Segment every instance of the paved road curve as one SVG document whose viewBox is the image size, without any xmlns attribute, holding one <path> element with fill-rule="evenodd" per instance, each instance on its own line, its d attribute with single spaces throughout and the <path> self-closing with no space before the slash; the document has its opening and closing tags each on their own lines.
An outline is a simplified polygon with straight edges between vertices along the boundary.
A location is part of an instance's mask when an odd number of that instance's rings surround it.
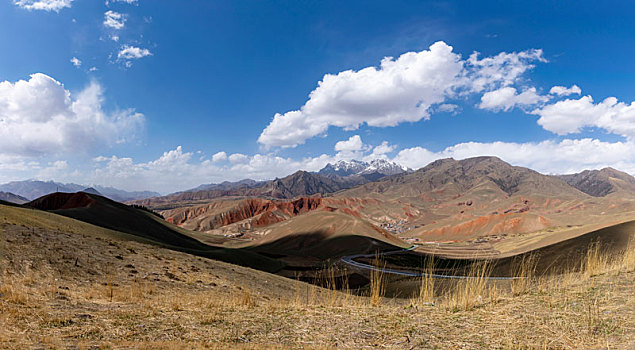
<svg viewBox="0 0 635 350">
<path fill-rule="evenodd" d="M 385 268 L 381 268 L 371 265 L 355 261 L 354 259 L 361 258 L 370 258 L 396 254 L 414 250 L 418 247 L 414 245 L 408 248 L 400 250 L 371 254 L 360 254 L 342 257 L 341 261 L 349 265 L 368 270 L 381 271 L 382 273 L 399 275 L 403 276 L 418 277 L 429 276 L 433 278 L 452 279 L 462 279 L 481 278 L 479 277 L 471 276 L 449 275 L 419 273 Z M 498 280 L 509 280 L 518 279 L 524 277 L 486 277 L 487 279 Z"/>
</svg>

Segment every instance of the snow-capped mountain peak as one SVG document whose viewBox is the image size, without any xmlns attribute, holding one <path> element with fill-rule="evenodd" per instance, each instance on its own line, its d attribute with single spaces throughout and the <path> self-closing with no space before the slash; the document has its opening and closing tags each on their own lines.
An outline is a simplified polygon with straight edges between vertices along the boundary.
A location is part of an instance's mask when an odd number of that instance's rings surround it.
<svg viewBox="0 0 635 350">
<path fill-rule="evenodd" d="M 383 159 L 376 159 L 371 161 L 365 169 L 358 173 L 359 174 L 379 173 L 385 175 L 393 175 L 409 171 L 408 167 Z"/>
<path fill-rule="evenodd" d="M 406 167 L 401 165 L 384 159 L 376 159 L 369 162 L 354 160 L 347 161 L 343 160 L 339 160 L 333 164 L 329 163 L 317 173 L 324 175 L 331 174 L 340 176 L 363 175 L 377 173 L 385 176 L 397 174 L 409 171 L 411 170 Z"/>
</svg>

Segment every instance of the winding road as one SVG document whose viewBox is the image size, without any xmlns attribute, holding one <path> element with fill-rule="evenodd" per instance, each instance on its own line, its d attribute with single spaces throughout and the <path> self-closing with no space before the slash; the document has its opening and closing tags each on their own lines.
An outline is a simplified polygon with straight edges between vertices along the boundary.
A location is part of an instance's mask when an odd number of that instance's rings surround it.
<svg viewBox="0 0 635 350">
<path fill-rule="evenodd" d="M 440 274 L 433 274 L 419 273 L 385 268 L 381 268 L 371 265 L 355 261 L 354 259 L 361 258 L 370 258 L 396 254 L 414 250 L 418 247 L 414 245 L 411 247 L 399 250 L 378 253 L 370 254 L 360 254 L 347 256 L 340 258 L 344 263 L 358 268 L 375 271 L 379 271 L 383 273 L 390 274 L 413 277 L 428 277 L 443 279 L 463 279 L 482 278 L 477 276 L 444 275 Z M 491 277 L 485 277 L 486 279 L 495 280 L 510 280 L 519 279 L 525 277 L 512 277 L 495 276 Z"/>
</svg>

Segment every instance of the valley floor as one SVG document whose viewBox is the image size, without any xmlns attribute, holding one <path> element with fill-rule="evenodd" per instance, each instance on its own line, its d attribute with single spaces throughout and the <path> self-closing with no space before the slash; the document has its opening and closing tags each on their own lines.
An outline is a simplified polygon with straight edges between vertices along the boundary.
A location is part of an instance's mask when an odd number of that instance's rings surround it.
<svg viewBox="0 0 635 350">
<path fill-rule="evenodd" d="M 327 290 L 266 273 L 172 251 L 141 243 L 113 238 L 101 233 L 70 233 L 62 230 L 5 223 L 0 223 L 0 263 L 2 267 L 0 290 L 0 347 L 16 349 L 33 348 L 229 348 L 414 348 L 451 349 L 538 348 L 572 349 L 589 348 L 632 349 L 635 345 L 635 268 L 632 257 L 591 274 L 577 274 L 541 282 L 516 295 L 505 292 L 473 295 L 475 301 L 464 306 L 439 299 L 431 303 L 405 299 L 373 299 Z"/>
</svg>

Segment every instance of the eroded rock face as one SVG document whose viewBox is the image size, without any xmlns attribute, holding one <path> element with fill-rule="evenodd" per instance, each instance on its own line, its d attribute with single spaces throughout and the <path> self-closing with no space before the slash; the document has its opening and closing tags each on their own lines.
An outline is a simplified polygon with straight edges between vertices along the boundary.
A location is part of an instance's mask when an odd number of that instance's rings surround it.
<svg viewBox="0 0 635 350">
<path fill-rule="evenodd" d="M 177 209 L 163 212 L 163 214 L 168 222 L 181 226 L 194 220 L 199 222 L 197 229 L 202 231 L 215 229 L 221 227 L 233 224 L 244 220 L 253 219 L 249 226 L 254 227 L 261 227 L 285 220 L 291 217 L 305 213 L 322 207 L 323 199 L 318 197 L 302 197 L 291 201 L 273 200 L 258 198 L 253 198 L 237 201 L 235 205 L 228 208 L 223 206 L 224 202 L 216 202 L 205 205 Z"/>
<path fill-rule="evenodd" d="M 435 229 L 426 232 L 426 237 L 450 237 L 454 239 L 464 239 L 485 234 L 493 235 L 502 234 L 511 234 L 534 231 L 547 228 L 552 225 L 549 220 L 542 216 L 538 215 L 526 215 L 524 213 L 516 213 L 494 214 L 480 216 L 473 219 L 452 224 Z"/>
<path fill-rule="evenodd" d="M 624 194 L 631 194 L 635 193 L 635 178 L 628 174 L 611 168 L 606 168 L 599 170 L 586 170 L 580 173 L 558 176 L 570 185 L 585 193 L 595 197 L 603 197 L 616 192 Z"/>
</svg>

